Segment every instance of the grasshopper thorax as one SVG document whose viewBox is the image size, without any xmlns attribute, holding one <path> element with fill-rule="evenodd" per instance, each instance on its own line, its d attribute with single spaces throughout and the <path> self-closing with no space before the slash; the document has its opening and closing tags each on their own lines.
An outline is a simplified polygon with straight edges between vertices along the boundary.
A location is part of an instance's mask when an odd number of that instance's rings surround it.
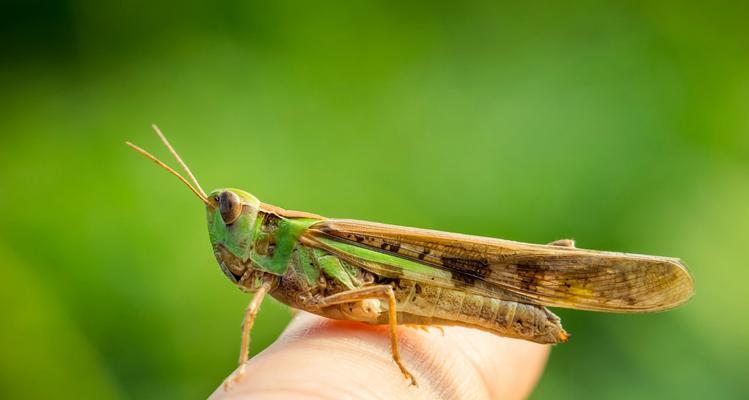
<svg viewBox="0 0 749 400">
<path fill-rule="evenodd" d="M 217 260 L 224 274 L 235 283 L 239 281 L 251 265 L 249 258 L 254 237 L 254 228 L 260 206 L 259 200 L 247 192 L 237 189 L 219 189 L 210 193 L 207 197 L 211 205 L 206 205 L 207 220 L 210 240 Z"/>
</svg>

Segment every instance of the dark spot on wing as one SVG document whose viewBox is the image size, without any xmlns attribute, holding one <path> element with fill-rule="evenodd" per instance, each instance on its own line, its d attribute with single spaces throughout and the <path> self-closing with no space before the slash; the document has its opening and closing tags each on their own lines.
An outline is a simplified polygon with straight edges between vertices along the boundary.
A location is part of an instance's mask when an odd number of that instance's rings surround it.
<svg viewBox="0 0 749 400">
<path fill-rule="evenodd" d="M 456 281 L 467 286 L 473 286 L 475 283 L 477 278 L 473 276 L 463 273 L 458 272 L 454 272 L 453 271 L 452 276 L 453 281 Z"/>
<path fill-rule="evenodd" d="M 381 249 L 395 253 L 398 253 L 400 249 L 400 244 L 398 243 L 390 243 L 383 241 L 383 242 L 380 246 Z"/>
<path fill-rule="evenodd" d="M 455 271 L 464 272 L 476 278 L 485 278 L 490 272 L 488 260 L 484 259 L 469 259 L 443 256 L 441 259 L 443 265 L 448 268 Z"/>
<path fill-rule="evenodd" d="M 515 265 L 515 271 L 520 289 L 527 292 L 536 292 L 544 276 L 545 269 L 535 264 L 519 263 Z M 567 283 L 568 287 L 571 287 L 568 281 Z"/>
</svg>

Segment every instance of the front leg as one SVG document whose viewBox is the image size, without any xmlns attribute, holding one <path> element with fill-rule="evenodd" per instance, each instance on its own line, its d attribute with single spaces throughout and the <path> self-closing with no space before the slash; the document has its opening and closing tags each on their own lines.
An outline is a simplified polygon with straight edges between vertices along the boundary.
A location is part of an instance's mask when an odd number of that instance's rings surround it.
<svg viewBox="0 0 749 400">
<path fill-rule="evenodd" d="M 249 357 L 250 332 L 254 324 L 255 317 L 259 311 L 260 306 L 265 295 L 269 289 L 269 285 L 263 284 L 255 293 L 248 305 L 246 309 L 242 324 L 242 333 L 239 360 L 239 368 L 236 373 L 224 382 L 224 389 L 228 390 L 231 384 L 239 382 L 245 373 L 245 364 Z"/>
<path fill-rule="evenodd" d="M 356 302 L 372 299 L 386 299 L 388 302 L 388 323 L 390 331 L 392 356 L 393 360 L 397 365 L 405 377 L 410 380 L 412 385 L 417 386 L 416 380 L 408 371 L 402 363 L 398 346 L 397 337 L 397 321 L 396 300 L 392 287 L 387 285 L 377 285 L 349 290 L 331 295 L 322 299 L 319 306 L 323 308 L 334 305 Z"/>
</svg>

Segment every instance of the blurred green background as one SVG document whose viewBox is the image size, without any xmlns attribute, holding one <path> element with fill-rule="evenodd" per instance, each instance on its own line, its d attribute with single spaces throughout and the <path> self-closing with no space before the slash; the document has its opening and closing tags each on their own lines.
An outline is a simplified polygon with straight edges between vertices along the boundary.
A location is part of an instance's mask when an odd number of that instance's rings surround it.
<svg viewBox="0 0 749 400">
<path fill-rule="evenodd" d="M 178 181 L 124 146 L 129 139 L 168 159 L 148 124 L 158 122 L 207 189 L 228 186 L 246 188 L 268 203 L 316 213 L 536 242 L 574 237 L 582 247 L 683 257 L 696 277 L 697 294 L 688 305 L 667 314 L 617 315 L 559 311 L 574 340 L 556 348 L 533 398 L 746 398 L 749 394 L 748 242 L 749 223 L 749 8 L 730 2 L 705 7 L 675 2 L 629 2 L 625 5 L 585 1 L 515 5 L 473 2 L 171 2 L 28 1 L 3 2 L 0 23 L 0 306 L 0 398 L 190 398 L 207 396 L 235 366 L 242 313 L 248 299 L 223 276 L 210 253 L 202 206 Z M 271 343 L 291 317 L 284 307 L 268 300 L 254 330 L 254 353 Z"/>
</svg>

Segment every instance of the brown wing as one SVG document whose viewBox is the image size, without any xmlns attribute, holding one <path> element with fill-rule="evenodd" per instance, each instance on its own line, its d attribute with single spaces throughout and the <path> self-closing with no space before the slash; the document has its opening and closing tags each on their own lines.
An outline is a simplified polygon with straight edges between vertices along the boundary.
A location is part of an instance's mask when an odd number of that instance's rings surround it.
<svg viewBox="0 0 749 400">
<path fill-rule="evenodd" d="M 511 293 L 528 302 L 539 305 L 612 312 L 649 312 L 670 309 L 686 301 L 693 294 L 693 279 L 679 259 L 579 249 L 571 247 L 529 244 L 505 240 L 404 227 L 353 220 L 329 219 L 313 225 L 305 235 L 311 238 L 322 237 L 367 248 L 427 265 L 452 274 L 452 281 L 470 291 L 477 281 L 483 293 L 488 286 L 499 297 Z"/>
</svg>

